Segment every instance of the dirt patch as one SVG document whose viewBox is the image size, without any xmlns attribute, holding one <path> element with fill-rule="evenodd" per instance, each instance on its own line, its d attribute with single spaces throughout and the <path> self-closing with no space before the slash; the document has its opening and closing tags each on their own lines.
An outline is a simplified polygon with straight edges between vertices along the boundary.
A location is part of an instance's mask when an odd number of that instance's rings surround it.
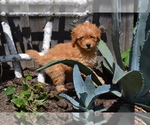
<svg viewBox="0 0 150 125">
<path fill-rule="evenodd" d="M 45 91 L 49 92 L 48 93 L 48 97 L 45 102 L 45 107 L 41 106 L 38 110 L 40 112 L 76 112 L 78 111 L 74 109 L 71 103 L 69 103 L 66 99 L 59 97 L 57 97 L 58 93 L 56 90 L 55 86 L 51 83 L 51 81 L 47 76 L 46 78 L 46 82 L 44 86 Z M 3 76 L 0 82 L 1 82 L 0 87 L 0 112 L 14 112 L 18 111 L 18 108 L 14 106 L 14 105 L 7 96 L 3 96 L 3 92 L 5 91 L 7 87 L 12 85 L 13 87 L 14 85 L 17 90 L 18 91 L 22 91 L 21 85 L 24 79 L 25 78 L 19 78 L 21 79 L 15 78 L 14 79 L 13 71 L 14 70 L 10 69 L 9 70 L 4 72 L 3 75 Z M 118 98 L 114 96 L 109 94 L 105 94 L 96 99 L 94 103 L 96 107 L 97 106 L 101 105 L 109 110 L 107 111 L 109 112 L 116 112 L 119 110 L 120 106 L 124 105 L 124 102 Z M 32 76 L 32 78 L 31 82 L 33 85 L 38 83 L 37 81 L 37 77 L 38 73 L 35 68 L 29 68 L 31 69 L 26 68 L 24 70 L 23 68 L 23 73 L 26 77 L 28 75 Z M 66 94 L 67 94 L 71 97 L 75 99 L 76 95 L 74 88 L 73 83 L 66 83 L 66 88 L 70 89 L 69 90 Z M 134 106 L 131 106 L 133 111 L 134 111 Z"/>
</svg>

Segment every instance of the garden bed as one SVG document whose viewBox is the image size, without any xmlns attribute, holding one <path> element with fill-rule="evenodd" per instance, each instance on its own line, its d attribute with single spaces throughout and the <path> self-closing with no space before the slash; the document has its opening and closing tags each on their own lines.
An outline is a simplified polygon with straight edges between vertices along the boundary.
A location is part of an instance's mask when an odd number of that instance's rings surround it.
<svg viewBox="0 0 150 125">
<path fill-rule="evenodd" d="M 43 86 L 43 90 L 47 92 L 47 97 L 44 104 L 46 106 L 39 106 L 38 109 L 39 112 L 76 112 L 78 111 L 74 109 L 71 103 L 70 103 L 65 99 L 61 97 L 58 97 L 58 93 L 56 90 L 54 85 L 53 85 L 48 77 L 46 77 L 46 82 Z M 13 104 L 8 97 L 3 95 L 4 93 L 4 92 L 8 86 L 13 86 L 16 88 L 16 92 L 21 92 L 22 90 L 22 84 L 25 78 L 21 78 L 19 79 L 14 77 L 13 73 L 13 69 L 5 69 L 3 75 L 1 82 L 0 89 L 0 112 L 18 112 L 21 110 Z M 127 104 L 120 99 L 110 94 L 101 95 L 101 96 L 95 100 L 95 106 L 101 105 L 108 109 L 107 112 L 117 112 L 119 111 L 121 106 L 126 105 L 127 107 Z M 27 75 L 32 76 L 32 79 L 28 81 L 32 86 L 37 84 L 37 77 L 38 73 L 35 68 L 25 68 L 23 69 L 23 73 L 26 77 Z M 70 89 L 69 90 L 66 94 L 67 94 L 73 98 L 77 97 L 74 89 L 73 83 L 66 83 L 66 88 Z M 141 108 L 133 105 L 128 105 L 128 107 L 134 112 L 144 112 L 146 111 Z"/>
</svg>

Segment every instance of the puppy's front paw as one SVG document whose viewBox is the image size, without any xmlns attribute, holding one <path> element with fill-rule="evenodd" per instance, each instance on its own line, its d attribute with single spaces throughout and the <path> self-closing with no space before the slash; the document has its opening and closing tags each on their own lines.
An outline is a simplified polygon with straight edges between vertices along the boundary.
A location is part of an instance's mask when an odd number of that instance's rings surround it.
<svg viewBox="0 0 150 125">
<path fill-rule="evenodd" d="M 69 90 L 65 88 L 64 85 L 57 85 L 56 88 L 59 93 L 63 93 Z"/>
<path fill-rule="evenodd" d="M 106 83 L 105 82 L 102 77 L 99 76 L 98 78 L 99 80 L 102 84 L 102 85 Z"/>
</svg>

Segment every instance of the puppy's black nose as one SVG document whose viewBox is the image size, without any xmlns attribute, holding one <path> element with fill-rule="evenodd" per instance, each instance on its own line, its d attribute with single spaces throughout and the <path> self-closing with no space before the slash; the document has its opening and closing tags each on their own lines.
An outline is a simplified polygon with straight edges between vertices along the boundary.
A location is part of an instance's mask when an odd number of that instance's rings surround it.
<svg viewBox="0 0 150 125">
<path fill-rule="evenodd" d="M 90 48 L 91 46 L 91 44 L 86 44 L 87 48 Z"/>
</svg>

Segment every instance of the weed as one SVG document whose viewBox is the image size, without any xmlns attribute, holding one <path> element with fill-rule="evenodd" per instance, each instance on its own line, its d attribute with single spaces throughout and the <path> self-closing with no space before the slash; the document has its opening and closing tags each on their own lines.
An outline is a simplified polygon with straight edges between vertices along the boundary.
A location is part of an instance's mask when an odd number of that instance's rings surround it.
<svg viewBox="0 0 150 125">
<path fill-rule="evenodd" d="M 30 112 L 38 111 L 38 107 L 41 106 L 45 106 L 44 103 L 47 97 L 47 92 L 43 90 L 43 88 L 44 84 L 40 83 L 38 83 L 35 85 L 31 85 L 30 79 L 31 81 L 32 77 L 31 76 L 27 76 L 24 81 L 23 81 L 21 85 L 22 89 L 22 91 L 21 92 L 17 92 L 16 88 L 14 86 L 10 86 L 4 91 L 4 95 L 9 97 L 12 103 L 17 107 L 19 111 L 32 111 Z"/>
</svg>

